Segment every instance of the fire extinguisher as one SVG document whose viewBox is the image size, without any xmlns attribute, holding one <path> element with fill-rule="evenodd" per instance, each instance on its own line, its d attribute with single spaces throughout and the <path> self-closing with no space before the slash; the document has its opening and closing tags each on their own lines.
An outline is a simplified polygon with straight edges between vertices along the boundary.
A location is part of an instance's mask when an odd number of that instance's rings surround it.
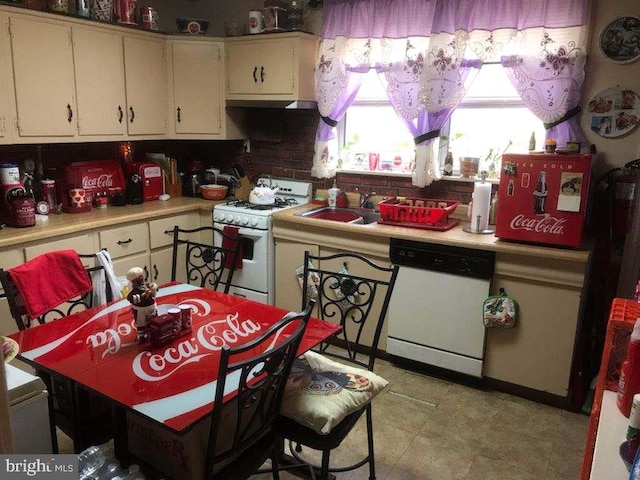
<svg viewBox="0 0 640 480">
<path fill-rule="evenodd" d="M 620 176 L 615 179 L 612 218 L 612 233 L 615 237 L 624 238 L 628 231 L 633 214 L 633 210 L 638 193 L 638 183 L 640 176 L 636 170 L 625 168 Z"/>
</svg>

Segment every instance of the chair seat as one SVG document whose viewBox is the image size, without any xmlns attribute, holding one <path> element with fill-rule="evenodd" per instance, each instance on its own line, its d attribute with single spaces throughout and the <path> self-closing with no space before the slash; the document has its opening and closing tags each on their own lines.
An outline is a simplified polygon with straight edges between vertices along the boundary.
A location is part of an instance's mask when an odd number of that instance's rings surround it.
<svg viewBox="0 0 640 480">
<path fill-rule="evenodd" d="M 280 415 L 277 422 L 277 426 L 278 432 L 295 443 L 299 443 L 316 450 L 324 450 L 337 448 L 350 432 L 359 419 L 366 410 L 367 406 L 347 416 L 326 435 L 322 435 L 290 418 Z"/>
</svg>

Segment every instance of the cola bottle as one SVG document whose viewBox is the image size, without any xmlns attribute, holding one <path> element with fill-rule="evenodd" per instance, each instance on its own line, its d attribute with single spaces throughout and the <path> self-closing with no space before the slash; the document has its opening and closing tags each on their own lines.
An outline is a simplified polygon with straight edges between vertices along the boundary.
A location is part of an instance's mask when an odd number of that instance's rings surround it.
<svg viewBox="0 0 640 480">
<path fill-rule="evenodd" d="M 534 215 L 544 215 L 546 212 L 546 201 L 548 193 L 547 189 L 546 178 L 546 172 L 542 170 L 539 174 L 538 182 L 535 190 L 533 194 L 534 200 Z"/>
</svg>

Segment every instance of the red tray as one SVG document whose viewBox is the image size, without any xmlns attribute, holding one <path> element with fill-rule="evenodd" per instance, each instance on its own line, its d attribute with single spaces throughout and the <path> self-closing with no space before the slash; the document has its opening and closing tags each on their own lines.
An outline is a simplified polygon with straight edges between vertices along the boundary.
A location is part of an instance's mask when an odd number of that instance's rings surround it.
<svg viewBox="0 0 640 480">
<path fill-rule="evenodd" d="M 382 217 L 382 223 L 410 226 L 433 225 L 447 220 L 449 215 L 453 213 L 459 203 L 458 201 L 418 198 L 393 197 L 377 204 Z"/>
<path fill-rule="evenodd" d="M 427 230 L 445 231 L 454 227 L 460 223 L 460 219 L 446 219 L 433 224 L 419 224 L 415 223 L 401 222 L 385 221 L 383 218 L 378 219 L 378 223 L 387 225 L 402 226 L 402 227 L 417 228 Z"/>
</svg>

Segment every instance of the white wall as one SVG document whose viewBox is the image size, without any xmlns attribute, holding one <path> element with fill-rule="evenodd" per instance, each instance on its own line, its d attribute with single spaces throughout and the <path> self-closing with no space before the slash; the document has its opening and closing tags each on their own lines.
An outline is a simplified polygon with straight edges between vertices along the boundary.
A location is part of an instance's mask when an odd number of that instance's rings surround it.
<svg viewBox="0 0 640 480">
<path fill-rule="evenodd" d="M 630 64 L 617 64 L 605 57 L 599 47 L 599 37 L 602 30 L 610 21 L 619 16 L 630 15 L 640 16 L 640 0 L 595 0 L 593 3 L 591 41 L 581 104 L 583 109 L 581 121 L 583 130 L 590 142 L 596 145 L 599 155 L 595 167 L 602 172 L 613 166 L 621 166 L 631 160 L 640 158 L 640 127 L 636 127 L 632 132 L 623 137 L 613 138 L 605 138 L 598 135 L 590 129 L 587 105 L 592 98 L 600 92 L 608 88 L 617 86 L 628 87 L 640 95 L 640 60 Z"/>
</svg>

